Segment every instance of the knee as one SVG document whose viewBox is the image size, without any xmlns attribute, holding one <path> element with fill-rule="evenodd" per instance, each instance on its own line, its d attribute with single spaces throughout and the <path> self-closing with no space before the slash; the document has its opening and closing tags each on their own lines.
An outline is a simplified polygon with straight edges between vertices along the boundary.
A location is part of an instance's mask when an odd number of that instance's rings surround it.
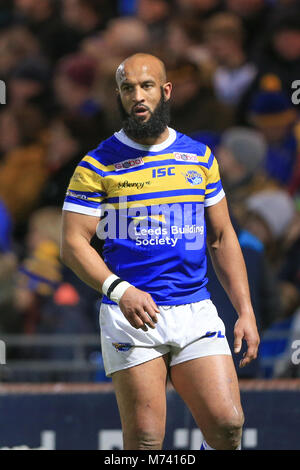
<svg viewBox="0 0 300 470">
<path fill-rule="evenodd" d="M 228 413 L 218 417 L 215 421 L 213 426 L 211 426 L 209 431 L 206 437 L 208 444 L 215 449 L 220 450 L 233 450 L 238 448 L 241 442 L 242 430 L 244 422 L 244 416 L 242 410 L 238 413 Z"/>
<path fill-rule="evenodd" d="M 229 415 L 224 418 L 220 420 L 218 427 L 219 444 L 222 448 L 230 450 L 236 449 L 240 445 L 242 434 L 242 430 L 244 422 L 244 416 L 242 410 L 239 414 Z"/>
<path fill-rule="evenodd" d="M 163 442 L 164 438 L 164 433 L 157 431 L 150 431 L 142 429 L 136 429 L 133 434 L 129 435 L 124 434 L 124 450 L 158 450 L 162 449 Z"/>
</svg>

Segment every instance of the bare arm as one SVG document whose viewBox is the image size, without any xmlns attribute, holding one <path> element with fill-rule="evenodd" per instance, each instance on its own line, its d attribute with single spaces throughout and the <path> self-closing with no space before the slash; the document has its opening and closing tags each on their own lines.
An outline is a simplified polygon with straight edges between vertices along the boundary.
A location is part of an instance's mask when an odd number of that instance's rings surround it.
<svg viewBox="0 0 300 470">
<path fill-rule="evenodd" d="M 98 222 L 98 218 L 69 211 L 63 211 L 62 222 L 62 229 L 60 255 L 63 262 L 84 282 L 101 293 L 103 283 L 112 273 L 97 252 L 91 245 L 91 240 L 95 234 Z M 119 305 L 124 315 L 132 326 L 146 330 L 146 325 L 154 328 L 157 318 L 155 312 L 159 312 L 158 308 L 149 294 L 138 289 L 133 286 L 127 289 L 123 295 Z"/>
<path fill-rule="evenodd" d="M 246 340 L 248 347 L 246 354 L 240 364 L 241 368 L 257 357 L 257 353 L 259 342 L 259 336 L 257 330 L 255 317 L 251 301 L 246 269 L 241 249 L 230 219 L 227 206 L 226 198 L 223 198 L 220 202 L 215 205 L 206 208 L 207 240 L 207 244 L 214 268 L 219 280 L 230 299 L 239 317 L 235 325 L 234 333 L 235 337 L 234 350 L 237 354 L 240 351 L 243 337 Z"/>
<path fill-rule="evenodd" d="M 63 211 L 62 222 L 62 230 L 60 254 L 62 260 L 70 269 L 74 271 L 79 278 L 91 287 L 100 292 L 103 283 L 108 276 L 112 274 L 102 259 L 96 251 L 90 244 L 92 239 L 96 232 L 98 220 L 96 217 L 85 215 L 67 211 Z"/>
</svg>

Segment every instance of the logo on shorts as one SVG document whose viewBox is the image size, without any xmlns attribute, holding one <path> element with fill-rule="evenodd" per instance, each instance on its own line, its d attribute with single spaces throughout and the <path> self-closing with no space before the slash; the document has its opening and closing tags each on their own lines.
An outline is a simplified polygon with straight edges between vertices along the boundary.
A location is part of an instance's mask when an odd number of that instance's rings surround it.
<svg viewBox="0 0 300 470">
<path fill-rule="evenodd" d="M 144 165 L 144 161 L 142 157 L 140 157 L 133 159 L 129 159 L 121 162 L 115 163 L 114 166 L 116 171 L 133 168 L 139 166 Z"/>
<path fill-rule="evenodd" d="M 219 331 L 212 331 L 214 332 L 209 331 L 203 336 L 206 337 L 213 337 L 217 335 L 218 338 L 223 338 L 226 336 L 224 335 L 223 335 L 221 330 L 217 330 Z"/>
<path fill-rule="evenodd" d="M 127 351 L 133 346 L 129 343 L 112 343 L 112 344 L 118 352 L 123 351 Z"/>
</svg>

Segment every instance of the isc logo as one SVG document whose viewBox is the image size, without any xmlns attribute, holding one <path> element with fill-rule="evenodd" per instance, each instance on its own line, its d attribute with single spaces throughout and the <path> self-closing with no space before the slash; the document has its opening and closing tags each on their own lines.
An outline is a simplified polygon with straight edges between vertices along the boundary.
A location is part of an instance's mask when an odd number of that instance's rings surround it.
<svg viewBox="0 0 300 470">
<path fill-rule="evenodd" d="M 171 176 L 175 175 L 175 167 L 168 167 L 170 168 L 162 167 L 164 168 L 153 169 L 152 172 L 152 177 L 154 178 L 168 176 L 166 175 Z"/>
</svg>

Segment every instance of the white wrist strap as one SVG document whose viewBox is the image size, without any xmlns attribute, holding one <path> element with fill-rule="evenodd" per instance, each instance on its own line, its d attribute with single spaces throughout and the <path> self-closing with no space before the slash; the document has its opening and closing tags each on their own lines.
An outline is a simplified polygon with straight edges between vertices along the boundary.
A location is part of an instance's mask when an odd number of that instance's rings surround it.
<svg viewBox="0 0 300 470">
<path fill-rule="evenodd" d="M 119 277 L 113 274 L 112 274 L 105 280 L 102 286 L 102 291 L 104 295 L 107 295 L 107 292 L 110 286 L 115 280 L 119 279 Z"/>
<path fill-rule="evenodd" d="M 110 296 L 110 299 L 118 304 L 120 303 L 121 298 L 127 289 L 132 286 L 131 284 L 126 281 L 124 281 L 118 285 L 112 292 Z"/>
<path fill-rule="evenodd" d="M 126 281 L 121 281 L 113 290 L 110 294 L 109 296 L 110 300 L 111 300 L 119 304 L 120 301 L 122 296 L 128 288 L 132 286 L 131 284 Z M 112 274 L 105 280 L 102 286 L 102 291 L 104 295 L 107 295 L 109 289 L 113 282 L 121 278 L 119 278 L 119 277 L 113 274 Z"/>
</svg>

